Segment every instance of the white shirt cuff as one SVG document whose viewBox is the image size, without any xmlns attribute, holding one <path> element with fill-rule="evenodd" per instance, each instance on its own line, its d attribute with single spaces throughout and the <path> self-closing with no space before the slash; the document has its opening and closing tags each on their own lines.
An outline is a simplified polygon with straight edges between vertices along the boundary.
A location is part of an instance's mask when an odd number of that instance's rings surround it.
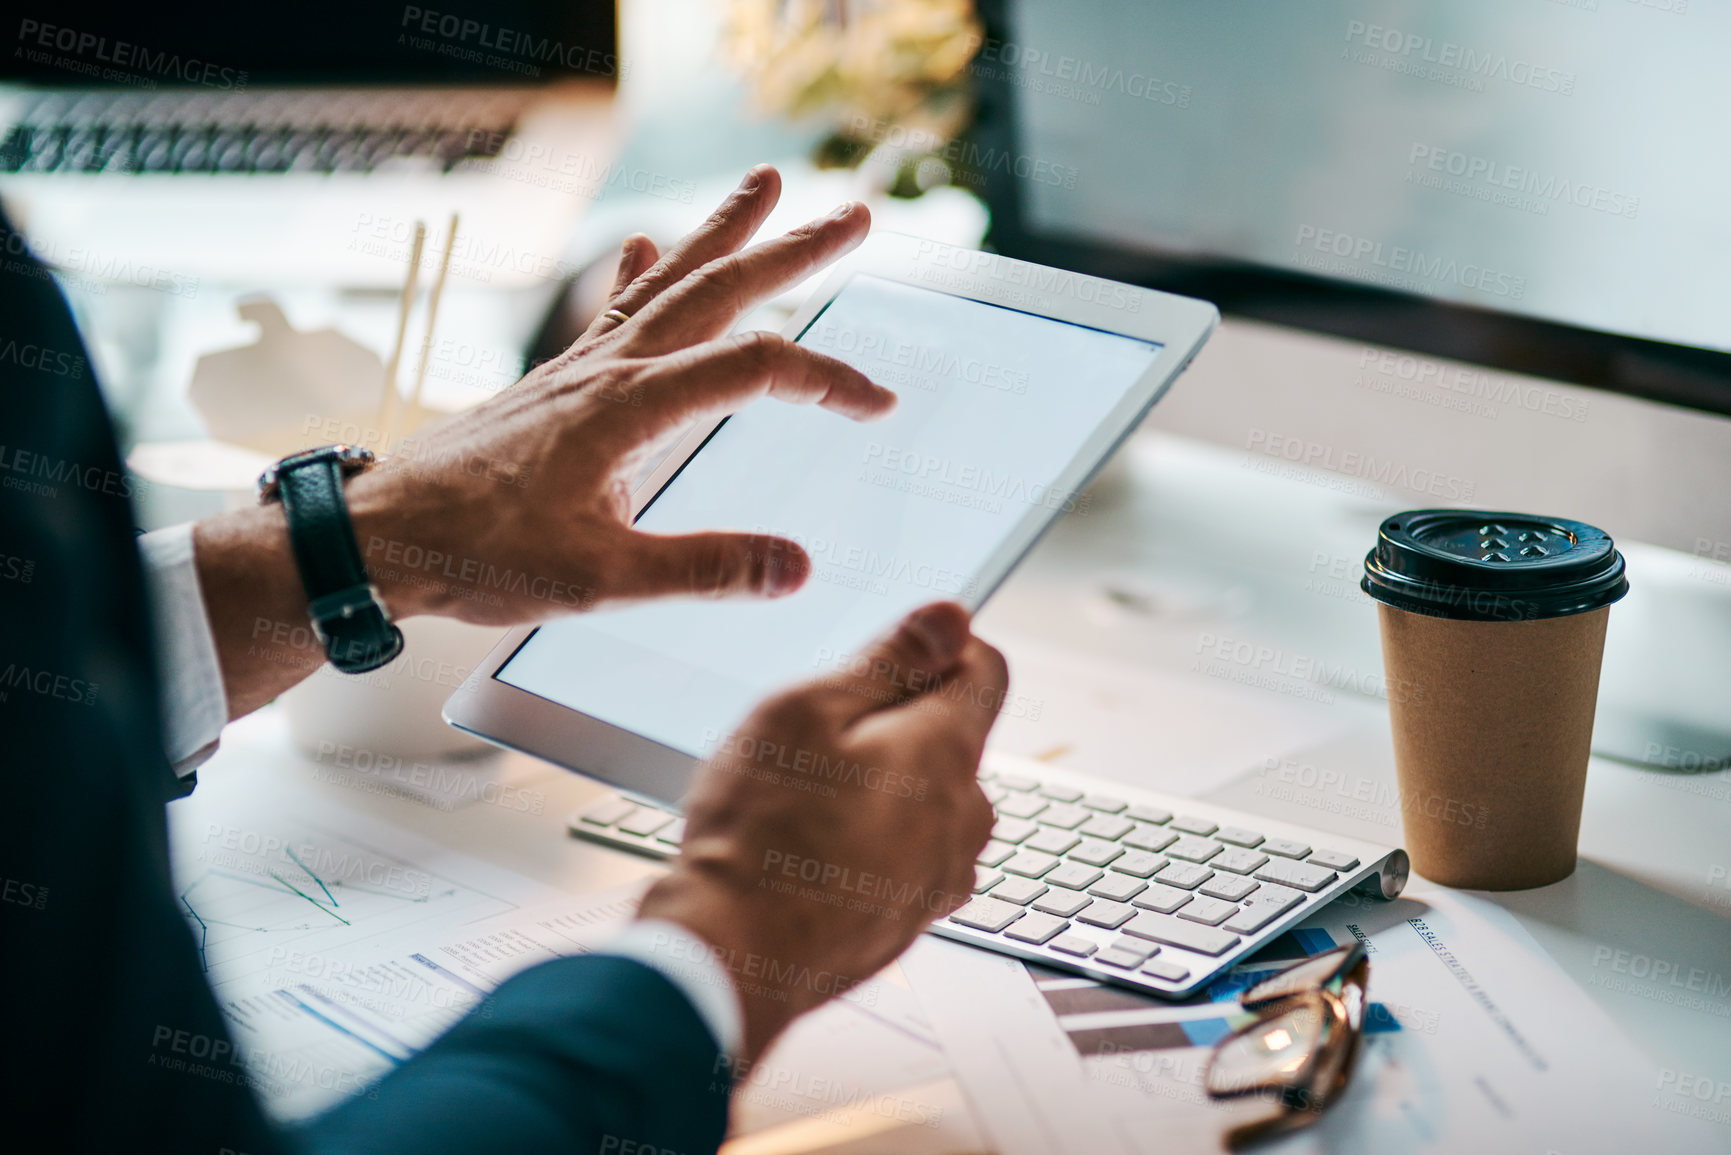
<svg viewBox="0 0 1731 1155">
<path fill-rule="evenodd" d="M 189 523 L 147 533 L 137 538 L 152 603 L 163 704 L 166 752 L 178 776 L 189 774 L 213 752 L 229 714 L 220 666 L 194 563 L 193 526 Z"/>
<path fill-rule="evenodd" d="M 722 1053 L 730 1058 L 737 1056 L 743 1042 L 743 1012 L 731 976 L 716 958 L 710 945 L 677 924 L 662 919 L 644 919 L 632 923 L 618 938 L 596 953 L 631 958 L 658 971 L 685 994 L 709 1030 Z"/>
</svg>

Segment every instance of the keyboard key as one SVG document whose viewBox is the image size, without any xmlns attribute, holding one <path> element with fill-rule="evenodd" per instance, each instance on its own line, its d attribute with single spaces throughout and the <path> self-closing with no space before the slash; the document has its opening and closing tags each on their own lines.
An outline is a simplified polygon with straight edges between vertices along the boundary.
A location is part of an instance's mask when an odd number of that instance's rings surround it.
<svg viewBox="0 0 1731 1155">
<path fill-rule="evenodd" d="M 1174 818 L 1171 822 L 1172 828 L 1186 833 L 1198 835 L 1211 835 L 1218 829 L 1218 824 L 1207 819 L 1195 816 L 1184 815 Z"/>
<path fill-rule="evenodd" d="M 1220 930 L 1180 921 L 1175 918 L 1143 911 L 1139 913 L 1123 928 L 1124 933 L 1203 954 L 1218 956 L 1241 941 L 1239 936 Z"/>
<path fill-rule="evenodd" d="M 1043 944 L 1061 932 L 1069 929 L 1070 923 L 1064 919 L 1038 913 L 1028 913 L 1008 928 L 1005 933 L 1009 938 L 1038 945 Z"/>
<path fill-rule="evenodd" d="M 1238 847 L 1229 847 L 1213 858 L 1209 863 L 1213 868 L 1239 874 L 1249 874 L 1268 861 L 1270 857 L 1259 852 Z"/>
<path fill-rule="evenodd" d="M 1168 959 L 1153 959 L 1145 964 L 1140 972 L 1165 981 L 1176 983 L 1181 982 L 1188 977 L 1189 973 L 1188 969 Z"/>
<path fill-rule="evenodd" d="M 1128 805 L 1126 801 L 1112 796 L 1100 794 L 1085 794 L 1080 801 L 1081 805 L 1090 809 L 1110 814 L 1115 814 L 1125 810 Z"/>
<path fill-rule="evenodd" d="M 1192 890 L 1213 876 L 1213 871 L 1205 867 L 1189 863 L 1173 862 L 1154 875 L 1155 881 L 1188 890 Z"/>
<path fill-rule="evenodd" d="M 1264 836 L 1257 832 L 1239 827 L 1227 826 L 1214 833 L 1214 837 L 1218 840 L 1232 845 L 1244 848 L 1254 848 L 1264 841 Z"/>
<path fill-rule="evenodd" d="M 1040 821 L 1043 825 L 1069 830 L 1074 829 L 1089 817 L 1091 812 L 1081 807 L 1064 803 L 1057 803 L 1049 806 L 1041 812 Z"/>
<path fill-rule="evenodd" d="M 1247 934 L 1254 933 L 1304 900 L 1304 894 L 1280 886 L 1264 885 L 1244 901 L 1238 913 L 1225 922 L 1225 929 Z"/>
<path fill-rule="evenodd" d="M 1020 850 L 1002 864 L 1001 868 L 1007 873 L 1014 874 L 1029 878 L 1039 878 L 1058 865 L 1059 860 L 1056 856 L 1028 850 Z"/>
<path fill-rule="evenodd" d="M 1080 957 L 1087 957 L 1097 950 L 1097 944 L 1091 940 L 1077 935 L 1064 934 L 1053 939 L 1047 944 L 1051 949 Z"/>
<path fill-rule="evenodd" d="M 1155 911 L 1169 915 L 1193 899 L 1190 892 L 1172 887 L 1156 884 L 1136 896 L 1132 901 L 1134 906 Z"/>
<path fill-rule="evenodd" d="M 1295 841 L 1280 839 L 1272 839 L 1260 844 L 1259 849 L 1270 854 L 1293 859 L 1302 859 L 1311 853 L 1311 848 L 1306 844 Z"/>
<path fill-rule="evenodd" d="M 1205 897 L 1198 897 L 1176 913 L 1179 918 L 1210 926 L 1216 926 L 1237 912 L 1237 904 Z"/>
<path fill-rule="evenodd" d="M 1044 894 L 1049 889 L 1045 884 L 1031 879 L 1010 876 L 992 887 L 989 893 L 992 898 L 1021 905 L 1025 905 Z"/>
<path fill-rule="evenodd" d="M 1173 816 L 1171 812 L 1157 806 L 1139 803 L 1131 806 L 1123 812 L 1124 816 L 1138 822 L 1147 823 L 1155 825 L 1162 825 L 1170 821 Z"/>
<path fill-rule="evenodd" d="M 1312 864 L 1275 858 L 1256 871 L 1254 877 L 1262 881 L 1275 883 L 1314 893 L 1336 880 L 1338 876 L 1335 872 Z"/>
<path fill-rule="evenodd" d="M 1129 833 L 1123 836 L 1121 840 L 1126 846 L 1149 851 L 1160 851 L 1178 839 L 1178 835 L 1157 826 L 1144 824 L 1138 826 Z"/>
<path fill-rule="evenodd" d="M 1107 929 L 1115 929 L 1134 916 L 1136 912 L 1134 908 L 1126 904 L 1098 899 L 1076 915 L 1078 921 Z"/>
<path fill-rule="evenodd" d="M 583 822 L 599 826 L 609 826 L 637 810 L 636 804 L 622 797 L 612 796 L 594 804 L 580 813 L 579 818 Z"/>
<path fill-rule="evenodd" d="M 1159 952 L 1159 947 L 1145 941 L 1125 936 L 1120 936 L 1111 944 L 1112 948 L 1135 955 L 1139 961 L 1144 960 Z"/>
<path fill-rule="evenodd" d="M 1039 788 L 1039 793 L 1046 798 L 1056 802 L 1067 803 L 1074 803 L 1083 796 L 1083 791 L 1078 788 L 1056 783 L 1049 783 Z"/>
<path fill-rule="evenodd" d="M 1126 902 L 1146 888 L 1148 884 L 1140 879 L 1114 872 L 1107 875 L 1088 889 L 1088 893 L 1117 902 Z"/>
<path fill-rule="evenodd" d="M 1012 773 L 996 773 L 992 780 L 1006 789 L 1025 792 L 1037 790 L 1041 784 L 1038 780 L 1023 775 Z"/>
<path fill-rule="evenodd" d="M 1034 822 L 1025 819 L 1011 818 L 999 818 L 995 824 L 991 836 L 998 840 L 1014 844 L 1021 842 L 1036 832 L 1038 827 Z"/>
<path fill-rule="evenodd" d="M 1033 794 L 1025 793 L 1010 793 L 996 805 L 998 815 L 1019 818 L 1032 818 L 1049 805 L 1047 801 Z"/>
<path fill-rule="evenodd" d="M 1168 861 L 1164 856 L 1143 851 L 1137 850 L 1128 852 L 1111 863 L 1112 870 L 1140 878 L 1148 878 L 1156 871 L 1167 865 Z"/>
<path fill-rule="evenodd" d="M 624 833 L 642 836 L 650 835 L 671 823 L 675 817 L 671 814 L 648 807 L 639 807 L 636 812 L 619 821 L 618 829 Z"/>
<path fill-rule="evenodd" d="M 1135 823 L 1121 817 L 1099 814 L 1089 819 L 1077 829 L 1081 835 L 1114 841 L 1134 829 Z"/>
<path fill-rule="evenodd" d="M 1142 956 L 1126 951 L 1114 946 L 1101 951 L 1095 956 L 1095 961 L 1111 966 L 1128 970 L 1137 968 L 1144 960 Z"/>
<path fill-rule="evenodd" d="M 1307 861 L 1331 870 L 1344 872 L 1354 869 L 1359 865 L 1359 860 L 1355 857 L 1344 853 L 1324 850 L 1317 850 L 1310 855 Z"/>
<path fill-rule="evenodd" d="M 1032 903 L 1033 909 L 1064 918 L 1073 917 L 1077 912 L 1087 907 L 1093 900 L 1088 896 L 1075 890 L 1054 887 Z"/>
<path fill-rule="evenodd" d="M 676 846 L 682 843 L 686 827 L 686 820 L 682 817 L 677 819 L 670 825 L 659 831 L 655 836 L 657 841 Z"/>
<path fill-rule="evenodd" d="M 1165 853 L 1171 858 L 1198 863 L 1205 862 L 1221 852 L 1225 848 L 1221 844 L 1210 839 L 1186 835 L 1179 838 L 1165 849 Z"/>
<path fill-rule="evenodd" d="M 1081 841 L 1078 836 L 1068 831 L 1049 827 L 1043 827 L 1023 843 L 1023 847 L 1051 854 L 1062 855 Z"/>
<path fill-rule="evenodd" d="M 982 783 L 981 788 L 983 794 L 994 806 L 1008 796 L 1010 792 L 1003 787 L 990 783 Z"/>
<path fill-rule="evenodd" d="M 973 893 L 978 894 L 1003 880 L 1004 876 L 1001 872 L 976 865 L 976 872 Z"/>
<path fill-rule="evenodd" d="M 969 902 L 949 916 L 950 921 L 976 929 L 991 932 L 998 932 L 1027 913 L 1020 906 L 986 897 L 978 897 Z"/>
<path fill-rule="evenodd" d="M 1072 889 L 1085 889 L 1103 876 L 1103 871 L 1080 863 L 1067 861 L 1046 876 L 1046 881 L 1054 885 L 1063 886 Z"/>
<path fill-rule="evenodd" d="M 1112 842 L 1091 838 L 1085 839 L 1068 853 L 1068 857 L 1074 861 L 1085 863 L 1091 866 L 1103 866 L 1126 853 L 1124 848 Z"/>
<path fill-rule="evenodd" d="M 1013 845 L 990 838 L 976 859 L 976 864 L 988 867 L 996 867 L 1017 850 Z"/>
<path fill-rule="evenodd" d="M 1201 894 L 1231 902 L 1238 902 L 1257 889 L 1258 884 L 1250 879 L 1223 873 L 1218 873 L 1198 889 Z"/>
</svg>

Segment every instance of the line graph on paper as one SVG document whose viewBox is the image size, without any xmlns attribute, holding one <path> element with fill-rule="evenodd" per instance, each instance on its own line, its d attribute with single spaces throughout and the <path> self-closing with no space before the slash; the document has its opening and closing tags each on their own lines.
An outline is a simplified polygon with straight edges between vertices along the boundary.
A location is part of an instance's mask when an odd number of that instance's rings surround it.
<svg viewBox="0 0 1731 1155">
<path fill-rule="evenodd" d="M 177 900 L 192 931 L 207 977 L 214 987 L 276 971 L 284 982 L 328 964 L 338 956 L 406 931 L 443 929 L 518 909 L 520 904 L 491 888 L 461 876 L 474 873 L 389 844 L 400 839 L 371 840 L 276 815 L 271 821 L 243 825 L 209 824 L 202 839 L 176 842 Z"/>
</svg>

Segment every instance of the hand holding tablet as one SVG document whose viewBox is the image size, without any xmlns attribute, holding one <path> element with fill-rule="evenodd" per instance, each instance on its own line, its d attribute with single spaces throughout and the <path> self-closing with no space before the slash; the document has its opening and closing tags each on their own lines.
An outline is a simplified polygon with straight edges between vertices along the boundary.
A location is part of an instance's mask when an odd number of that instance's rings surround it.
<svg viewBox="0 0 1731 1155">
<path fill-rule="evenodd" d="M 754 1059 L 796 1014 L 871 977 L 926 926 L 966 900 L 993 815 L 974 775 L 1009 680 L 1000 654 L 969 634 L 969 617 L 1058 515 L 1077 506 L 1088 478 L 1196 352 L 1217 319 L 1210 305 L 893 235 L 864 240 L 868 214 L 857 205 L 753 248 L 743 248 L 774 203 L 779 178 L 763 168 L 664 259 L 644 239 L 628 243 L 611 307 L 569 351 L 349 490 L 364 553 L 397 613 L 440 612 L 480 622 L 545 623 L 514 628 L 446 706 L 452 722 L 662 801 L 684 799 L 688 819 L 680 857 L 641 908 L 695 933 L 729 972 L 746 1018 L 742 1059 Z M 852 252 L 780 335 L 722 336 L 749 305 Z M 678 438 L 634 491 L 629 483 Z"/>
</svg>

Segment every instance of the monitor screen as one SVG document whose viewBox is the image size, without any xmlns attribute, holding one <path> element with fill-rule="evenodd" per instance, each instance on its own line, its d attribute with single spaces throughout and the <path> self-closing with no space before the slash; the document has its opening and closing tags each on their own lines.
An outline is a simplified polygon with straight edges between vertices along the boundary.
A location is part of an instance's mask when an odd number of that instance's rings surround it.
<svg viewBox="0 0 1731 1155">
<path fill-rule="evenodd" d="M 1013 181 L 995 237 L 1007 252 L 1178 288 L 1153 267 L 1248 271 L 1212 294 L 1192 279 L 1187 287 L 1231 310 L 1281 319 L 1271 297 L 1319 282 L 1395 295 L 1440 305 L 1443 311 L 1417 315 L 1372 305 L 1411 328 L 1461 331 L 1469 311 L 1535 321 L 1548 329 L 1510 330 L 1451 351 L 1517 368 L 1546 369 L 1501 346 L 1548 341 L 1565 329 L 1720 353 L 1731 349 L 1731 211 L 1731 151 L 1720 144 L 1731 85 L 1723 50 L 1731 41 L 1731 6 L 1672 0 L 1456 0 L 1441 6 L 1353 0 L 1299 4 L 1165 0 L 1091 0 L 1062 4 L 1001 0 L 973 73 L 1007 111 L 1004 119 L 1033 179 Z M 1550 367 L 1556 376 L 1598 385 L 1578 358 L 1559 352 Z M 1378 336 L 1373 318 L 1356 325 L 1354 336 Z M 1690 362 L 1723 375 L 1723 358 Z"/>
<path fill-rule="evenodd" d="M 868 641 L 918 605 L 945 599 L 979 603 L 982 574 L 1028 511 L 1043 504 L 1056 515 L 1075 497 L 1052 488 L 1081 448 L 1153 364 L 1161 345 L 862 274 L 852 277 L 798 340 L 847 362 L 899 396 L 898 408 L 882 422 L 858 423 L 815 407 L 760 401 L 727 420 L 642 512 L 636 525 L 652 533 L 680 533 L 729 528 L 791 537 L 808 553 L 813 567 L 802 589 L 781 599 L 661 602 L 558 620 L 537 630 L 497 675 L 503 681 L 691 755 L 704 755 L 763 697 L 777 688 L 831 672 Z"/>
</svg>

